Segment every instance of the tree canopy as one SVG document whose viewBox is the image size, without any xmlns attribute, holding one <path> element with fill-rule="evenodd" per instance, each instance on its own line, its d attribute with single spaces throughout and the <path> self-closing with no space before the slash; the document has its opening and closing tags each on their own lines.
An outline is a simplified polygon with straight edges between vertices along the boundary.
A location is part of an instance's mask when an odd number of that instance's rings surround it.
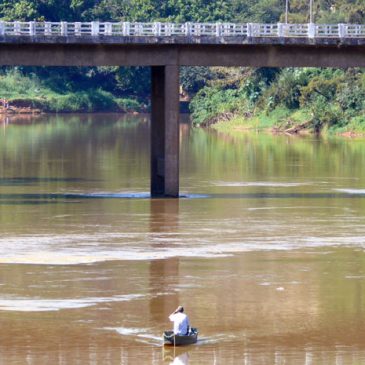
<svg viewBox="0 0 365 365">
<path fill-rule="evenodd" d="M 163 1 L 157 0 L 0 0 L 0 19 L 7 20 L 88 21 L 94 19 L 105 21 L 166 21 L 183 22 L 187 21 L 206 22 L 224 21 L 241 22 L 276 22 L 284 19 L 285 7 L 285 0 L 167 0 Z M 314 0 L 314 14 L 316 22 L 348 22 L 365 23 L 365 6 L 363 0 Z M 307 22 L 309 15 L 309 0 L 289 0 L 289 22 Z"/>
</svg>

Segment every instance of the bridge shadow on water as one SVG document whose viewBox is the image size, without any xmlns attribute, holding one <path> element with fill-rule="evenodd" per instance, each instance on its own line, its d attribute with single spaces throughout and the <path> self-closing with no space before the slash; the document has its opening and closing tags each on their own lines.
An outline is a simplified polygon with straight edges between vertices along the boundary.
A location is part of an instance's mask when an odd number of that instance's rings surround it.
<svg viewBox="0 0 365 365">
<path fill-rule="evenodd" d="M 149 192 L 127 192 L 125 193 L 18 193 L 0 194 L 0 205 L 41 205 L 67 203 L 81 203 L 87 201 L 105 199 L 117 199 L 121 200 L 126 199 L 164 199 L 169 200 L 172 198 L 152 198 Z M 181 194 L 180 199 L 355 199 L 365 198 L 365 192 L 359 192 L 357 193 L 250 193 L 228 194 Z"/>
</svg>

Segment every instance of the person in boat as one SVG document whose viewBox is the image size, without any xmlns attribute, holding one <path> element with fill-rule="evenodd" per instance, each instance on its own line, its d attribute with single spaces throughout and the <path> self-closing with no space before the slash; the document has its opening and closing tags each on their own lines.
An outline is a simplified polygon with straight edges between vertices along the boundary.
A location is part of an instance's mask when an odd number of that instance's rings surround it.
<svg viewBox="0 0 365 365">
<path fill-rule="evenodd" d="M 169 320 L 174 323 L 173 327 L 173 331 L 175 335 L 185 335 L 189 334 L 190 326 L 190 324 L 188 316 L 184 313 L 184 309 L 182 306 L 178 306 L 178 308 L 169 316 Z"/>
</svg>

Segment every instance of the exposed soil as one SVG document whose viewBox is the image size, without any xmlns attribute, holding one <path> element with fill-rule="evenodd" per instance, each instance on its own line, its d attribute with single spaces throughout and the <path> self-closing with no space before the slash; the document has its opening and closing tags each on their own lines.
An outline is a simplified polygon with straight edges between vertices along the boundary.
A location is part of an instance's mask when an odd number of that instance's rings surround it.
<svg viewBox="0 0 365 365">
<path fill-rule="evenodd" d="M 34 108 L 30 107 L 19 106 L 13 105 L 9 105 L 8 107 L 0 106 L 0 114 L 3 115 L 23 114 L 39 114 L 43 112 L 39 109 Z"/>
</svg>

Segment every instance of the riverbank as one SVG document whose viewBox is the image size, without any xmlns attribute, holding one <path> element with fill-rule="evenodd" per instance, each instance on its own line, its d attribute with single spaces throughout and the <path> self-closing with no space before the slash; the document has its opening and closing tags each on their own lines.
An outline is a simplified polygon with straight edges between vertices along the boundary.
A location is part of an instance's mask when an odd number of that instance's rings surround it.
<svg viewBox="0 0 365 365">
<path fill-rule="evenodd" d="M 121 112 L 125 113 L 132 112 L 146 112 L 147 106 L 135 99 L 123 98 L 116 98 L 111 94 L 101 90 L 90 90 L 92 91 L 64 94 L 58 94 L 54 93 L 38 97 L 24 97 L 16 96 L 6 99 L 1 99 L 0 111 L 0 115 L 28 114 L 53 113 L 76 113 L 113 112 Z"/>
<path fill-rule="evenodd" d="M 214 118 L 206 123 L 201 124 L 202 127 L 210 127 L 218 131 L 232 134 L 250 130 L 270 132 L 274 134 L 305 135 L 315 134 L 324 136 L 331 135 L 341 135 L 347 137 L 361 137 L 365 136 L 365 126 L 360 117 L 350 119 L 338 125 L 321 125 L 321 128 L 317 128 L 313 118 L 311 111 L 304 109 L 294 111 L 290 111 L 286 109 L 279 108 L 269 113 L 265 112 L 261 112 L 253 115 L 248 113 L 246 115 L 240 114 L 223 114 Z"/>
<path fill-rule="evenodd" d="M 298 69 L 294 68 L 285 69 L 242 69 L 240 74 L 234 78 L 231 74 L 225 75 L 222 82 L 211 83 L 199 91 L 194 97 L 191 103 L 192 118 L 195 124 L 203 126 L 214 125 L 214 128 L 222 130 L 252 129 L 270 129 L 277 133 L 298 134 L 302 133 L 327 134 L 365 134 L 365 73 L 363 69 L 346 69 L 348 70 L 307 68 Z"/>
<path fill-rule="evenodd" d="M 86 112 L 90 113 L 97 112 L 146 112 L 148 108 L 147 104 L 143 98 L 122 96 L 116 92 L 107 91 L 97 84 L 85 84 L 85 82 L 74 82 L 74 85 L 68 85 L 65 80 L 48 81 L 49 85 L 44 81 L 34 75 L 23 75 L 19 70 L 13 70 L 0 75 L 0 114 L 26 114 L 49 113 L 82 113 Z"/>
</svg>

